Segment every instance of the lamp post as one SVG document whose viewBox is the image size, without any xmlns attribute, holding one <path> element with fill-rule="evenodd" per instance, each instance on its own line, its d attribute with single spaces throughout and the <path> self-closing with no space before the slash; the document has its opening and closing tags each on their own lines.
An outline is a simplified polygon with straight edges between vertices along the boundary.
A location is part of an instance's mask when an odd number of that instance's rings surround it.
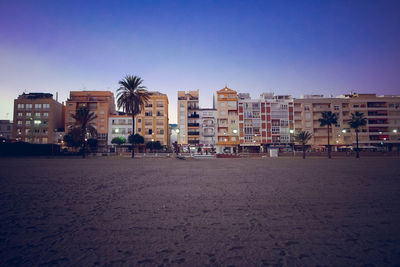
<svg viewBox="0 0 400 267">
<path fill-rule="evenodd" d="M 290 135 L 290 139 L 289 142 L 292 141 L 292 144 L 293 156 L 295 156 L 295 149 L 294 138 L 293 134 L 294 136 L 294 130 L 292 129 L 289 130 Z"/>
</svg>

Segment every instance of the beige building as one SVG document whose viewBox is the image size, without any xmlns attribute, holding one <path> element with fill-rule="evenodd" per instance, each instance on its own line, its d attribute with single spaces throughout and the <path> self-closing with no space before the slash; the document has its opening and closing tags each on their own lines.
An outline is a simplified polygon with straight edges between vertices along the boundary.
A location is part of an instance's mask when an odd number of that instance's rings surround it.
<svg viewBox="0 0 400 267">
<path fill-rule="evenodd" d="M 143 136 L 145 140 L 145 143 L 152 141 L 159 141 L 163 147 L 168 145 L 168 107 L 169 103 L 168 100 L 168 96 L 159 92 L 150 92 L 150 98 L 141 113 L 141 114 L 136 116 L 135 121 L 135 132 Z"/>
<path fill-rule="evenodd" d="M 16 140 L 34 143 L 49 144 L 58 143 L 57 135 L 56 133 L 64 127 L 63 112 L 63 105 L 55 100 L 53 99 L 53 95 L 48 93 L 24 93 L 18 96 L 18 98 L 14 100 L 14 119 L 13 136 Z"/>
<path fill-rule="evenodd" d="M 217 111 L 217 136 L 217 153 L 238 153 L 239 137 L 239 130 L 238 107 L 238 99 L 237 92 L 231 89 L 226 86 L 226 87 L 216 92 L 213 103 L 214 107 Z"/>
<path fill-rule="evenodd" d="M 68 129 L 76 122 L 71 115 L 77 112 L 76 111 L 79 107 L 86 106 L 89 110 L 97 115 L 97 118 L 94 122 L 98 134 L 97 138 L 100 146 L 105 146 L 107 138 L 108 130 L 108 119 L 109 115 L 115 113 L 115 105 L 114 94 L 109 91 L 70 91 L 70 97 L 66 100 L 65 119 L 65 132 L 68 133 Z"/>
<path fill-rule="evenodd" d="M 360 148 L 369 149 L 375 149 L 380 147 L 384 147 L 389 150 L 399 145 L 400 115 L 400 96 L 377 96 L 374 94 L 351 94 L 347 95 L 343 95 L 333 98 L 325 98 L 320 95 L 307 95 L 299 99 L 295 99 L 295 105 L 294 116 L 296 132 L 303 130 L 308 131 L 314 135 L 308 144 L 316 148 L 323 148 L 327 143 L 327 126 L 321 127 L 318 119 L 322 117 L 322 112 L 327 111 L 338 113 L 338 124 L 333 126 L 330 132 L 330 144 L 336 148 L 349 147 L 355 147 L 356 139 L 354 130 L 350 129 L 349 122 L 351 118 L 351 114 L 357 111 L 364 114 L 367 120 L 367 125 L 361 128 L 359 134 L 359 140 Z"/>
<path fill-rule="evenodd" d="M 190 91 L 187 93 L 184 91 L 178 91 L 178 108 L 177 112 L 178 116 L 178 127 L 179 131 L 178 136 L 178 143 L 182 148 L 184 152 L 188 151 L 188 148 L 192 148 L 193 152 L 199 145 L 199 137 L 200 133 L 199 128 L 199 91 L 197 90 L 195 91 Z"/>
</svg>

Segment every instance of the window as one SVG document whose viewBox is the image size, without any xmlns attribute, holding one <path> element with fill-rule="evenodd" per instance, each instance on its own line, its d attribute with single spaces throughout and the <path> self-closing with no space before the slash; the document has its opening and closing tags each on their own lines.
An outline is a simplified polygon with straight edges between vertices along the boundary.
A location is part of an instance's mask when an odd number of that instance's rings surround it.
<svg viewBox="0 0 400 267">
<path fill-rule="evenodd" d="M 21 113 L 20 111 L 18 114 L 18 117 L 22 117 L 23 115 L 22 111 Z"/>
<path fill-rule="evenodd" d="M 157 107 L 164 107 L 164 103 L 159 101 L 157 101 L 156 104 Z"/>
<path fill-rule="evenodd" d="M 44 137 L 43 139 L 42 137 L 42 143 L 47 143 L 48 139 L 49 138 Z"/>
<path fill-rule="evenodd" d="M 40 117 L 40 113 L 35 113 L 35 117 Z"/>
<path fill-rule="evenodd" d="M 339 110 L 339 105 L 334 105 L 334 110 Z"/>
<path fill-rule="evenodd" d="M 37 125 L 41 124 L 41 121 L 39 120 L 34 120 L 34 124 Z"/>
<path fill-rule="evenodd" d="M 104 114 L 104 110 L 100 110 L 100 114 Z"/>
<path fill-rule="evenodd" d="M 41 109 L 42 108 L 42 104 L 35 104 L 35 109 Z"/>
<path fill-rule="evenodd" d="M 31 125 L 31 122 L 29 120 L 24 123 L 27 125 Z"/>
<path fill-rule="evenodd" d="M 226 116 L 226 112 L 225 111 L 221 111 L 220 114 L 220 116 Z"/>
<path fill-rule="evenodd" d="M 228 104 L 229 107 L 236 107 L 236 102 L 233 101 L 229 101 Z"/>
<path fill-rule="evenodd" d="M 141 128 L 138 128 L 138 132 L 141 132 Z"/>
<path fill-rule="evenodd" d="M 223 107 L 227 106 L 226 105 L 226 102 L 220 102 L 220 106 Z"/>
<path fill-rule="evenodd" d="M 24 104 L 18 104 L 17 107 L 19 109 L 23 109 L 24 108 Z"/>
<path fill-rule="evenodd" d="M 304 110 L 307 111 L 311 110 L 310 109 L 310 107 L 311 106 L 308 105 L 304 106 Z"/>
<path fill-rule="evenodd" d="M 145 114 L 145 116 L 152 116 L 152 111 L 146 111 Z"/>
<path fill-rule="evenodd" d="M 26 115 L 26 117 L 31 117 L 31 113 L 29 112 L 27 112 Z"/>
<path fill-rule="evenodd" d="M 43 113 L 44 118 L 45 117 L 48 117 L 48 113 L 46 112 L 47 113 Z"/>
<path fill-rule="evenodd" d="M 72 103 L 68 103 L 70 104 L 68 105 L 72 107 L 74 105 Z"/>
<path fill-rule="evenodd" d="M 306 114 L 305 112 L 305 118 L 306 120 L 310 120 L 311 119 L 311 115 L 308 111 Z"/>
<path fill-rule="evenodd" d="M 49 109 L 50 108 L 50 104 L 43 104 L 43 109 Z"/>
<path fill-rule="evenodd" d="M 104 122 L 104 121 L 103 117 L 101 120 L 100 118 L 100 122 Z"/>
<path fill-rule="evenodd" d="M 19 125 L 22 125 L 22 121 L 17 121 L 18 126 Z"/>
<path fill-rule="evenodd" d="M 306 128 L 311 128 L 311 122 L 306 122 L 305 125 Z"/>
<path fill-rule="evenodd" d="M 26 104 L 25 108 L 26 106 L 26 109 L 32 109 L 32 104 Z"/>
<path fill-rule="evenodd" d="M 141 119 L 139 117 L 138 122 L 139 123 L 141 123 Z"/>
</svg>

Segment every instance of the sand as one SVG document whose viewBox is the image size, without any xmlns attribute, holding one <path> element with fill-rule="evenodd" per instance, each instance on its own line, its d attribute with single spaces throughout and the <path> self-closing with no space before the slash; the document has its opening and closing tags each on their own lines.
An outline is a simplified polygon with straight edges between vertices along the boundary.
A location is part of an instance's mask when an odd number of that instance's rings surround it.
<svg viewBox="0 0 400 267">
<path fill-rule="evenodd" d="M 400 263 L 400 160 L 396 158 L 326 159 L 322 158 L 296 159 L 289 158 L 243 159 L 201 159 L 197 160 L 108 158 L 64 159 L 0 159 L 0 266 L 34 266 L 38 265 L 83 266 L 131 266 L 135 265 L 154 266 L 182 265 L 187 266 L 318 266 L 390 266 Z"/>
</svg>

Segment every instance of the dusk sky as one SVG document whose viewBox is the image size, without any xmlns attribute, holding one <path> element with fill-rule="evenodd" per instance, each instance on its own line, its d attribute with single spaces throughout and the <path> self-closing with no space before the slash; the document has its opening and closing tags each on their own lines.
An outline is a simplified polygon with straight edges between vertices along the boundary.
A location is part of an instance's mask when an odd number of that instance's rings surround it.
<svg viewBox="0 0 400 267">
<path fill-rule="evenodd" d="M 65 101 L 70 90 L 110 90 L 115 93 L 120 79 L 129 74 L 141 76 L 148 89 L 168 94 L 170 105 L 170 123 L 176 123 L 177 90 L 200 90 L 200 106 L 212 107 L 212 94 L 226 85 L 239 92 L 249 92 L 255 98 L 262 92 L 274 92 L 278 94 L 290 94 L 296 97 L 306 94 L 338 95 L 352 91 L 363 93 L 371 92 L 379 94 L 400 94 L 400 1 L 181 1 L 24 1 L 0 0 L 0 119 L 12 119 L 13 99 L 23 92 L 40 92 L 59 93 L 59 101 Z"/>
</svg>

